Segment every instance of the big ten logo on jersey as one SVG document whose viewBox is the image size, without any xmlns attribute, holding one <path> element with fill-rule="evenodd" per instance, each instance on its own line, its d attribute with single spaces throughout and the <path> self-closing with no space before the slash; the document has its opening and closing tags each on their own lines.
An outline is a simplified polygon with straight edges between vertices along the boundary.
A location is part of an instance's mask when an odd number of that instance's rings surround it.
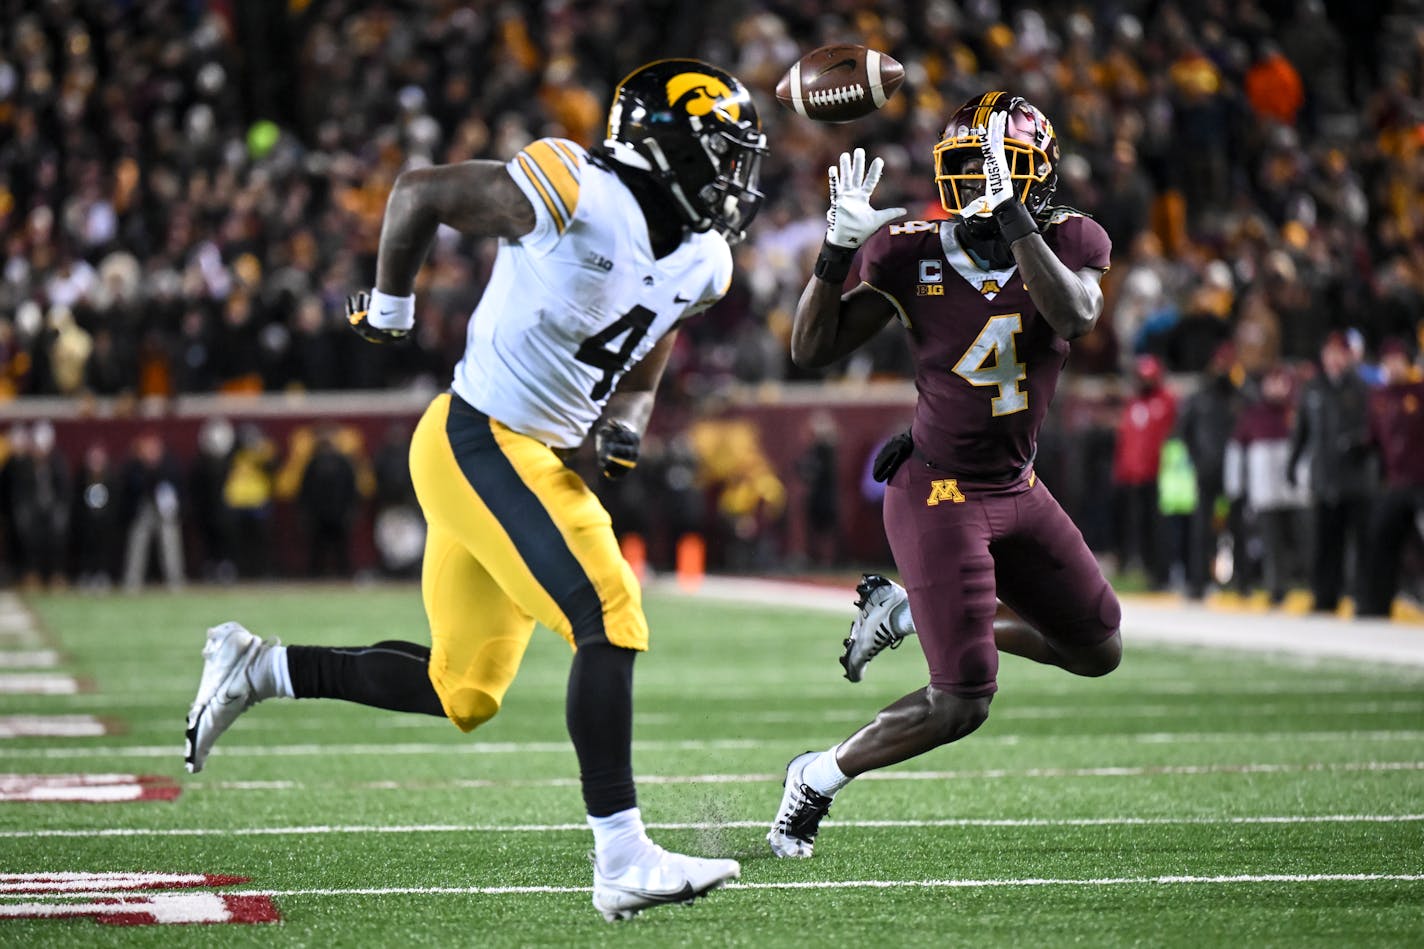
<svg viewBox="0 0 1424 949">
<path fill-rule="evenodd" d="M 612 260 L 594 251 L 589 251 L 585 257 L 583 262 L 585 266 L 600 270 L 604 272 L 611 272 L 615 265 Z"/>
<path fill-rule="evenodd" d="M 918 269 L 917 295 L 944 296 L 944 261 L 931 259 L 920 259 Z"/>
<path fill-rule="evenodd" d="M 932 232 L 938 232 L 941 221 L 933 221 L 918 220 L 894 223 L 889 226 L 889 232 L 891 236 L 896 236 Z"/>
<path fill-rule="evenodd" d="M 926 502 L 926 506 L 936 506 L 943 502 L 964 503 L 967 499 L 957 486 L 957 479 L 932 480 L 930 494 Z"/>
</svg>

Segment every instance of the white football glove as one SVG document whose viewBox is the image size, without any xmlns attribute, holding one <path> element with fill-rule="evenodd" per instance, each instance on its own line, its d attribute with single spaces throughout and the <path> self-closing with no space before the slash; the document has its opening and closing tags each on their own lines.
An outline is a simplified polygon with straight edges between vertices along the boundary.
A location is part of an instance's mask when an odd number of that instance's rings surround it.
<svg viewBox="0 0 1424 949">
<path fill-rule="evenodd" d="M 839 159 L 839 170 L 834 166 L 828 168 L 830 207 L 827 213 L 828 229 L 826 238 L 827 242 L 838 247 L 854 249 L 862 246 L 877 231 L 886 224 L 905 215 L 907 211 L 901 207 L 876 210 L 870 204 L 870 198 L 882 175 L 884 162 L 877 157 L 866 167 L 864 150 L 856 147 L 854 154 L 842 153 Z"/>
<path fill-rule="evenodd" d="M 981 146 L 985 183 L 985 195 L 980 199 L 983 207 L 974 209 L 976 214 L 982 211 L 991 212 L 1004 203 L 1015 199 L 1014 189 L 1004 145 L 1008 112 L 998 111 L 990 116 Z"/>
</svg>

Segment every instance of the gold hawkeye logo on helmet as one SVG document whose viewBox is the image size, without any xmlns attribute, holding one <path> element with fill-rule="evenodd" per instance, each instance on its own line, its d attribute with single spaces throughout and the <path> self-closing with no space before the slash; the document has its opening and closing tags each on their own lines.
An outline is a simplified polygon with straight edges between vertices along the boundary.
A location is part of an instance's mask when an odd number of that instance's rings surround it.
<svg viewBox="0 0 1424 949">
<path fill-rule="evenodd" d="M 674 108 L 681 107 L 691 116 L 705 116 L 718 107 L 735 121 L 740 119 L 740 107 L 733 97 L 732 91 L 722 80 L 704 73 L 687 72 L 677 74 L 668 80 L 666 87 L 668 101 Z"/>
</svg>

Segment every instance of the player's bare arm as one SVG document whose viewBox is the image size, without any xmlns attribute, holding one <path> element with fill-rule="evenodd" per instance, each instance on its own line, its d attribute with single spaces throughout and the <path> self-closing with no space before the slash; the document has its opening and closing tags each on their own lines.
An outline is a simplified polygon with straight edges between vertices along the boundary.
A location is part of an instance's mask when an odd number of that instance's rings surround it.
<svg viewBox="0 0 1424 949">
<path fill-rule="evenodd" d="M 652 412 L 655 394 L 675 343 L 678 331 L 672 330 L 662 337 L 641 361 L 629 368 L 620 379 L 617 389 L 609 396 L 603 415 L 604 421 L 616 421 L 641 434 L 645 431 Z"/>
<path fill-rule="evenodd" d="M 674 345 L 677 333 L 673 330 L 666 334 L 643 359 L 629 369 L 620 380 L 617 390 L 608 398 L 602 418 L 594 429 L 595 451 L 598 463 L 604 477 L 618 479 L 629 473 L 637 464 L 641 449 L 641 440 L 651 416 L 656 391 Z"/>
<path fill-rule="evenodd" d="M 467 235 L 479 237 L 520 237 L 535 228 L 535 211 L 501 162 L 470 161 L 407 171 L 399 176 L 388 201 L 379 242 L 376 287 L 384 293 L 402 297 L 411 294 L 416 276 L 440 224 L 445 224 Z"/>
<path fill-rule="evenodd" d="M 813 275 L 798 301 L 794 317 L 791 339 L 791 356 L 797 365 L 804 368 L 820 368 L 830 364 L 859 348 L 879 331 L 893 315 L 893 308 L 887 299 L 863 283 L 842 297 L 839 285 Z"/>
<path fill-rule="evenodd" d="M 1096 268 L 1083 268 L 1075 273 L 1062 263 L 1040 234 L 1034 233 L 1015 242 L 1010 246 L 1030 296 L 1040 312 L 1058 335 L 1069 340 L 1085 335 L 1094 328 L 1103 310 L 1103 297 L 1100 282 L 1103 271 Z"/>
<path fill-rule="evenodd" d="M 1061 262 L 1040 233 L 1037 224 L 1016 193 L 1005 151 L 1005 136 L 1008 114 L 1006 110 L 993 113 L 988 119 L 981 146 L 984 181 L 984 203 L 990 208 L 1004 240 L 1009 246 L 1031 298 L 1050 325 L 1060 336 L 1071 340 L 1091 331 L 1102 311 L 1103 301 L 1100 285 L 1101 270 L 1087 268 L 1074 272 Z"/>
</svg>

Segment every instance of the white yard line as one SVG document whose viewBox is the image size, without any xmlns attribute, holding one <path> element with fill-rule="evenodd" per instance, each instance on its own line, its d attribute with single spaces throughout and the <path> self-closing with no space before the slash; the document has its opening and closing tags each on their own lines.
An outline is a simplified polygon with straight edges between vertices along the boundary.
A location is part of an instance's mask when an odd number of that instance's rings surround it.
<svg viewBox="0 0 1424 949">
<path fill-rule="evenodd" d="M 1411 772 L 1424 770 L 1424 761 L 1365 761 L 1333 763 L 1264 763 L 1073 768 L 996 769 L 950 771 L 879 771 L 860 775 L 858 781 L 929 781 L 1022 778 L 1123 778 L 1168 775 L 1254 774 L 1327 772 L 1366 773 Z M 436 783 L 387 781 L 361 783 L 355 786 L 362 789 L 417 790 L 451 787 L 463 788 L 534 787 L 574 787 L 579 783 L 575 777 L 536 779 L 457 779 Z M 638 783 L 647 785 L 724 784 L 780 782 L 784 776 L 779 773 L 762 773 L 675 775 L 638 775 Z M 262 782 L 269 790 L 306 790 L 307 786 L 299 782 Z M 198 782 L 187 784 L 192 789 L 230 789 L 221 781 L 208 786 Z M 233 789 L 246 790 L 255 782 L 233 782 Z"/>
<path fill-rule="evenodd" d="M 1335 731 L 1209 732 L 1162 732 L 1110 735 L 988 735 L 976 738 L 976 745 L 1019 745 L 1040 741 L 1062 744 L 1077 741 L 1100 743 L 1119 741 L 1136 744 L 1156 744 L 1239 743 L 1249 741 L 1280 743 L 1319 741 L 1380 742 L 1424 740 L 1424 730 L 1341 730 Z M 572 747 L 565 741 L 544 742 L 400 743 L 261 745 L 229 744 L 213 752 L 223 757 L 391 756 L 509 754 L 572 754 Z M 102 758 L 162 758 L 178 754 L 176 745 L 29 748 L 6 751 L 7 757 L 33 759 Z M 633 749 L 646 752 L 744 750 L 766 748 L 767 739 L 712 739 L 704 740 L 635 740 Z"/>
<path fill-rule="evenodd" d="M 1333 617 L 1227 612 L 1188 602 L 1128 596 L 1123 598 L 1123 626 L 1125 643 L 1149 642 L 1290 655 L 1312 658 L 1335 658 L 1424 667 L 1424 629 L 1383 620 L 1359 619 L 1344 620 Z M 659 579 L 649 584 L 649 588 L 674 596 L 823 611 L 849 620 L 852 614 L 853 589 L 753 578 L 706 577 L 697 593 L 687 595 L 673 580 Z"/>
<path fill-rule="evenodd" d="M 1391 882 L 1424 882 L 1424 874 L 1384 873 L 1321 873 L 1303 874 L 1175 875 L 1095 878 L 1039 878 L 799 881 L 759 883 L 727 883 L 725 889 L 746 890 L 859 889 L 955 889 L 1065 886 L 1070 887 L 1116 886 L 1356 883 Z M 223 896 L 278 898 L 312 896 L 394 896 L 583 894 L 591 892 L 591 887 L 532 886 L 317 888 L 245 890 L 222 891 Z M 110 894 L 103 891 L 71 894 L 77 897 L 102 897 Z"/>
<path fill-rule="evenodd" d="M 0 673 L 0 696 L 7 695 L 74 695 L 83 690 L 80 681 L 71 675 L 39 673 Z"/>
<path fill-rule="evenodd" d="M 0 669 L 30 669 L 53 668 L 60 664 L 60 655 L 57 649 L 28 649 L 15 651 L 9 650 L 0 650 Z"/>
<path fill-rule="evenodd" d="M 935 781 L 1046 778 L 1126 778 L 1168 776 L 1193 776 L 1231 774 L 1370 773 L 1394 773 L 1424 771 L 1424 761 L 1363 761 L 1331 763 L 1263 763 L 1076 768 L 998 769 L 951 771 L 883 771 L 862 775 L 858 781 Z M 463 789 L 576 787 L 579 783 L 576 777 L 514 779 L 455 779 L 432 781 L 375 781 L 311 784 L 292 780 L 228 781 L 186 780 L 182 786 L 188 791 L 295 791 L 304 793 L 314 789 L 385 790 L 401 792 Z M 647 785 L 709 785 L 781 782 L 782 773 L 691 774 L 687 775 L 638 775 L 639 783 Z M 0 838 L 30 835 L 29 831 L 0 832 Z M 0 782 L 8 776 L 0 774 Z"/>
<path fill-rule="evenodd" d="M 1119 817 L 1050 819 L 1030 818 L 961 818 L 906 820 L 825 820 L 824 827 L 875 829 L 994 828 L 1217 826 L 1414 823 L 1424 821 L 1424 814 L 1337 814 L 1325 815 L 1242 816 L 1234 817 Z M 91 837 L 312 836 L 339 835 L 449 833 L 527 833 L 588 832 L 587 823 L 510 824 L 325 825 L 233 828 L 131 828 L 47 829 L 0 831 L 0 839 Z M 766 820 L 711 822 L 649 822 L 646 827 L 657 830 L 761 829 L 767 826 Z"/>
<path fill-rule="evenodd" d="M 112 730 L 105 721 L 94 716 L 83 714 L 63 714 L 59 715 L 0 715 L 0 739 L 44 737 L 61 737 L 65 738 L 102 736 L 109 734 Z"/>
</svg>

